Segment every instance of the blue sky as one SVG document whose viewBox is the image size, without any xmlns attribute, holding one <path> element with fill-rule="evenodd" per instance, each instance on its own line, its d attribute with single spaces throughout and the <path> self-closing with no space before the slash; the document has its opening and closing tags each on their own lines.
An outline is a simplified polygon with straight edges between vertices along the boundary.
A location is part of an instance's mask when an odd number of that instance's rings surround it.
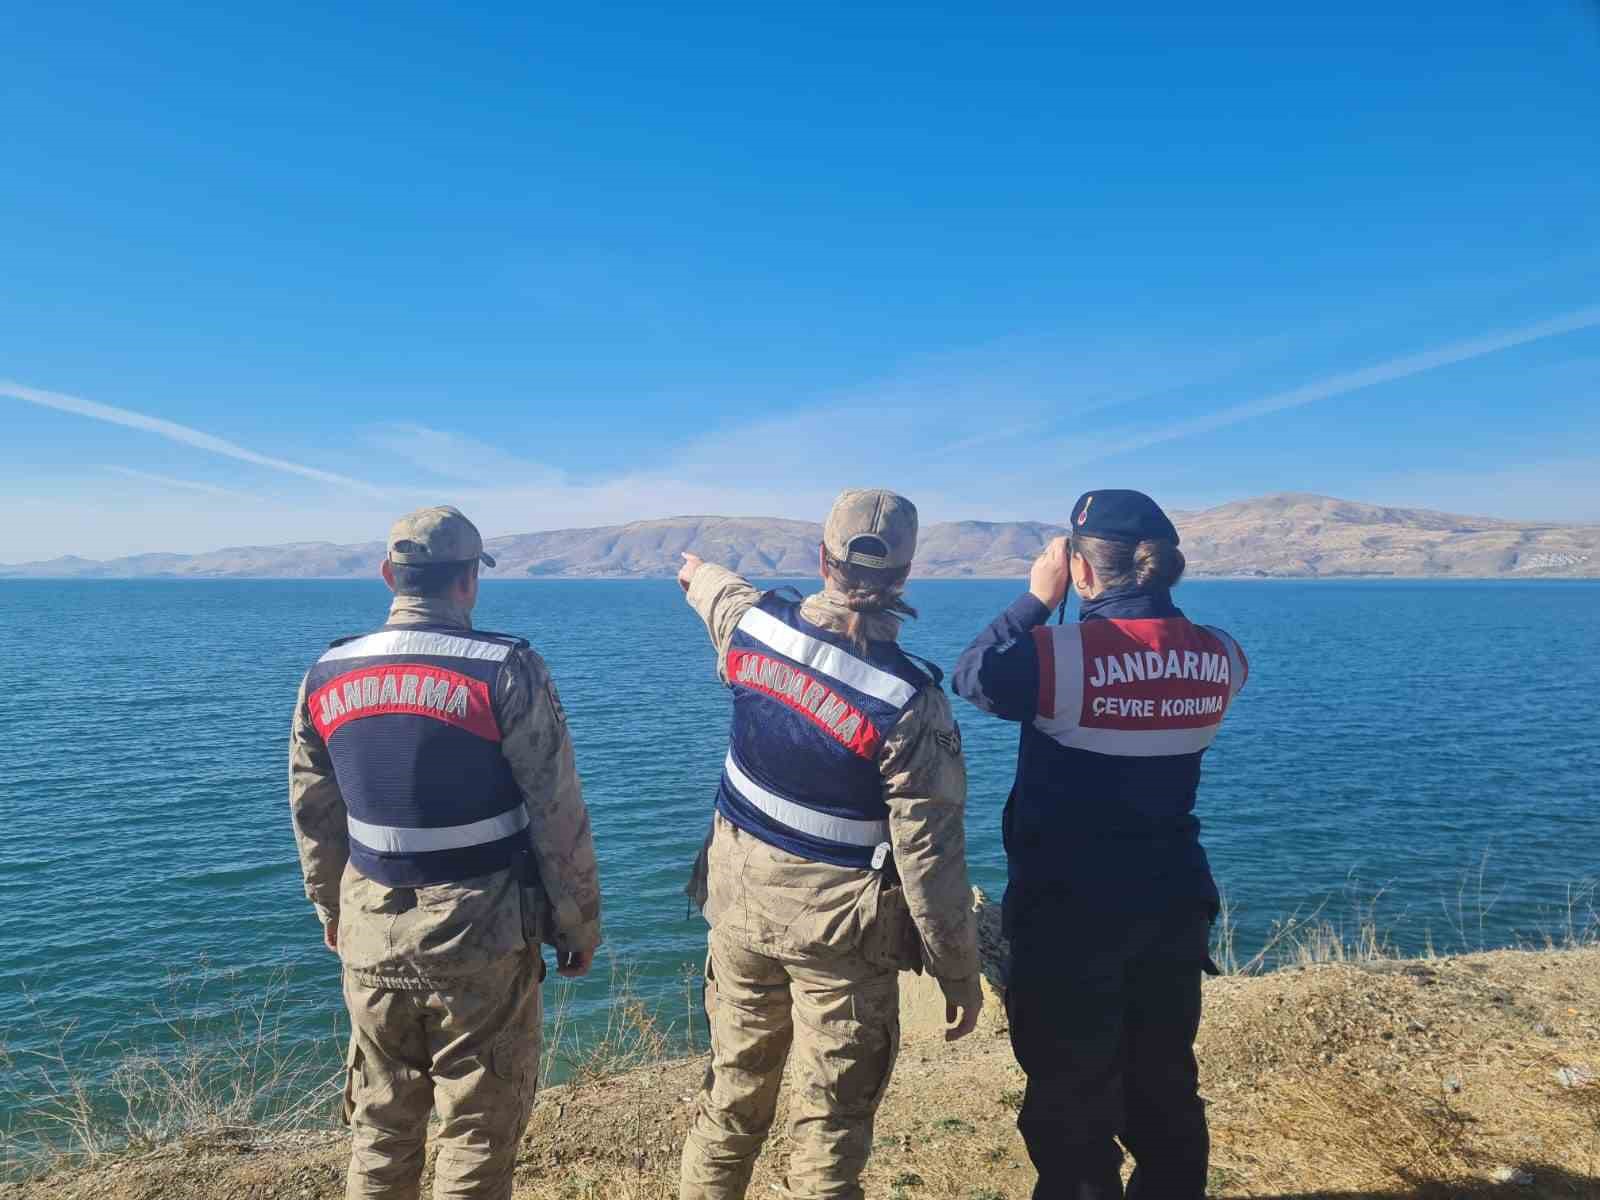
<svg viewBox="0 0 1600 1200">
<path fill-rule="evenodd" d="M 1600 14 L 1596 3 L 1286 6 L 1081 6 L 541 6 L 165 6 L 15 6 L 0 56 L 0 492 L 13 516 L 0 531 L 0 561 L 380 535 L 395 511 L 455 499 L 492 534 L 692 512 L 816 516 L 839 486 L 881 482 L 913 495 L 926 517 L 1059 518 L 1084 487 L 1138 486 L 1181 508 L 1285 489 L 1540 519 L 1600 520 Z"/>
</svg>

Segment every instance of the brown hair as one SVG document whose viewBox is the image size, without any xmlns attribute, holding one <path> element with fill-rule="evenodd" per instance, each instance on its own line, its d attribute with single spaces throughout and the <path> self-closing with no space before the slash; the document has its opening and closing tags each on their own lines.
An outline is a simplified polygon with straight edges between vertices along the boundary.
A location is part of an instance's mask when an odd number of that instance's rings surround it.
<svg viewBox="0 0 1600 1200">
<path fill-rule="evenodd" d="M 1176 586 L 1181 579 L 1186 567 L 1186 558 L 1173 540 L 1149 539 L 1133 543 L 1074 534 L 1071 541 L 1073 551 L 1083 556 L 1089 563 L 1103 590 L 1137 589 L 1141 591 L 1164 591 Z"/>
<path fill-rule="evenodd" d="M 918 611 L 903 599 L 902 590 L 909 572 L 909 566 L 894 568 L 874 568 L 840 561 L 824 547 L 823 556 L 831 586 L 842 598 L 851 613 L 844 633 L 859 649 L 866 650 L 866 639 L 862 630 L 863 616 L 870 613 L 891 613 L 916 618 Z"/>
</svg>

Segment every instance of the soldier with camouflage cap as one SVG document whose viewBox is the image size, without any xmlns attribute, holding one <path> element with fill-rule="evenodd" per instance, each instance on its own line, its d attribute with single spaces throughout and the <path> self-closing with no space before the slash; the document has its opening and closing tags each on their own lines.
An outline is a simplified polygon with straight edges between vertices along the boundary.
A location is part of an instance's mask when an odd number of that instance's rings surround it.
<svg viewBox="0 0 1600 1200">
<path fill-rule="evenodd" d="M 913 660 L 896 645 L 901 617 L 916 615 L 901 595 L 917 541 L 917 513 L 910 501 L 889 491 L 843 492 L 829 513 L 818 562 L 825 588 L 802 601 L 796 593 L 761 592 L 733 572 L 686 553 L 679 579 L 717 650 L 719 677 L 733 690 L 733 723 L 710 835 L 689 889 L 711 924 L 705 995 L 714 1049 L 681 1163 L 680 1200 L 726 1200 L 743 1196 L 775 1111 L 786 1059 L 795 1060 L 791 1155 L 785 1188 L 788 1196 L 861 1198 L 860 1176 L 870 1153 L 874 1115 L 890 1080 L 899 1041 L 898 970 L 928 970 L 946 997 L 949 1041 L 971 1032 L 982 1004 L 976 936 L 964 851 L 965 770 L 959 735 L 935 668 Z"/>
<path fill-rule="evenodd" d="M 342 959 L 345 996 L 352 1023 L 344 1110 L 354 1136 L 346 1193 L 351 1200 L 413 1200 L 419 1193 L 429 1114 L 441 1117 L 434 1196 L 502 1200 L 510 1196 L 516 1150 L 534 1099 L 540 1051 L 542 940 L 555 946 L 562 976 L 586 974 L 601 938 L 597 867 L 563 710 L 543 660 L 522 640 L 471 628 L 480 564 L 494 566 L 474 525 L 453 507 L 414 512 L 393 525 L 381 574 L 396 596 L 383 629 L 335 643 L 306 674 L 295 709 L 290 746 L 290 806 L 308 895 L 323 925 L 326 944 Z"/>
</svg>

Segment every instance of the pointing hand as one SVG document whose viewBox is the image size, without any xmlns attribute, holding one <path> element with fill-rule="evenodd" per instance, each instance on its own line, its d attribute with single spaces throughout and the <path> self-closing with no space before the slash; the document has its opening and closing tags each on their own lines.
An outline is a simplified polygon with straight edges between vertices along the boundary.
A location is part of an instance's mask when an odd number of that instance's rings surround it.
<svg viewBox="0 0 1600 1200">
<path fill-rule="evenodd" d="M 1051 540 L 1033 564 L 1030 574 L 1030 592 L 1049 609 L 1054 610 L 1061 604 L 1071 583 L 1070 551 L 1068 538 L 1061 536 Z"/>
<path fill-rule="evenodd" d="M 678 574 L 677 578 L 680 585 L 686 592 L 689 588 L 694 575 L 703 564 L 703 560 L 699 556 L 689 552 L 682 552 L 684 562 Z"/>
</svg>

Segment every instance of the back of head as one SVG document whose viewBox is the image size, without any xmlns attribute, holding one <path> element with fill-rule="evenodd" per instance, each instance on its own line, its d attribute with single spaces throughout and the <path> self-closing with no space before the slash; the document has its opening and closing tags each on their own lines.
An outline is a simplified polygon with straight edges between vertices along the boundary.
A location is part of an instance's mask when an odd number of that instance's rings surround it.
<svg viewBox="0 0 1600 1200">
<path fill-rule="evenodd" d="M 829 590 L 837 594 L 853 613 L 845 631 L 854 643 L 865 648 L 862 614 L 883 612 L 916 617 L 916 611 L 901 596 L 915 553 L 918 535 L 918 513 L 913 503 L 904 497 L 883 489 L 851 489 L 841 493 L 832 506 L 824 525 L 823 552 Z"/>
<path fill-rule="evenodd" d="M 453 506 L 436 506 L 409 513 L 395 522 L 390 531 L 387 544 L 387 555 L 397 595 L 431 597 L 445 594 L 460 579 L 482 564 L 493 568 L 495 560 L 484 551 L 482 539 L 475 525 Z"/>
<path fill-rule="evenodd" d="M 1179 547 L 1180 536 L 1170 519 L 1153 499 L 1137 491 L 1111 489 L 1085 493 L 1071 510 L 1072 550 L 1087 559 L 1101 591 L 1129 591 L 1156 592 L 1170 590 L 1181 580 L 1187 561 Z"/>
</svg>

